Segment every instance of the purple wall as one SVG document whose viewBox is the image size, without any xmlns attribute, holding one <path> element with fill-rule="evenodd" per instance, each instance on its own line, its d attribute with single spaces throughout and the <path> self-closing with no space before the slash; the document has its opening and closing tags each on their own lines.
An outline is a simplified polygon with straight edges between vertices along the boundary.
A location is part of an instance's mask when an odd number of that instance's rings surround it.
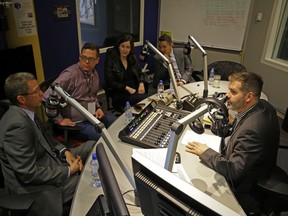
<svg viewBox="0 0 288 216">
<path fill-rule="evenodd" d="M 53 0 L 46 1 L 40 0 L 34 0 L 37 23 L 38 33 L 39 39 L 45 78 L 48 78 L 60 72 L 68 66 L 78 60 L 79 55 L 78 46 L 78 35 L 77 28 L 76 9 L 75 0 L 62 0 L 61 3 L 63 5 L 69 5 L 71 12 L 71 18 L 68 20 L 56 20 L 54 16 L 54 9 L 57 4 L 59 4 L 59 1 Z"/>
</svg>

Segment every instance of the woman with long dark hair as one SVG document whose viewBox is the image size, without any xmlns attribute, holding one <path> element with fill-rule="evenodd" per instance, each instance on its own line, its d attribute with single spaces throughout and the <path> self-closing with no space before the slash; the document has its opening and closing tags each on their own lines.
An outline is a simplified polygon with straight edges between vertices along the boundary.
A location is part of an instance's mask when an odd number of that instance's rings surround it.
<svg viewBox="0 0 288 216">
<path fill-rule="evenodd" d="M 123 35 L 113 48 L 111 52 L 106 55 L 105 66 L 105 74 L 106 88 L 109 92 L 109 94 L 112 98 L 112 104 L 114 109 L 120 112 L 124 111 L 125 102 L 129 101 L 131 105 L 137 104 L 140 101 L 146 98 L 147 94 L 145 93 L 144 78 L 141 67 L 137 61 L 134 52 L 134 41 L 132 35 Z"/>
</svg>

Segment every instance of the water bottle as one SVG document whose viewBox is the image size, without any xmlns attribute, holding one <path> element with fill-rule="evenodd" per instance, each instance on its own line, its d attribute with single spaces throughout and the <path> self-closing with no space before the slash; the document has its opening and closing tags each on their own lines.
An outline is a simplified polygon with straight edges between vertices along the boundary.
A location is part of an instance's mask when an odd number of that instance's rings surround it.
<svg viewBox="0 0 288 216">
<path fill-rule="evenodd" d="M 92 156 L 92 158 L 90 162 L 91 171 L 92 183 L 92 187 L 101 187 L 101 183 L 98 172 L 99 164 L 98 162 L 96 153 L 93 153 Z"/>
<path fill-rule="evenodd" d="M 132 111 L 132 109 L 129 101 L 126 101 L 126 104 L 124 109 L 125 111 L 125 125 L 128 125 L 133 118 Z"/>
<path fill-rule="evenodd" d="M 214 81 L 214 77 L 215 73 L 214 68 L 211 68 L 209 78 L 209 85 L 212 85 Z"/>
<path fill-rule="evenodd" d="M 164 87 L 163 80 L 160 80 L 157 86 L 157 93 L 159 98 L 163 98 Z"/>
</svg>

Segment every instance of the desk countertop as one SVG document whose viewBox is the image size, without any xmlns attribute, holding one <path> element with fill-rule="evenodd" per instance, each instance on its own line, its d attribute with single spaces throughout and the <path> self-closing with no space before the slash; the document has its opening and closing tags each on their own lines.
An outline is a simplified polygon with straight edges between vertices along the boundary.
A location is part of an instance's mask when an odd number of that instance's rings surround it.
<svg viewBox="0 0 288 216">
<path fill-rule="evenodd" d="M 185 152 L 185 145 L 181 144 L 178 144 L 177 151 L 181 154 L 183 166 L 193 185 L 205 193 L 237 212 L 241 215 L 245 215 L 230 189 L 224 177 L 203 165 L 197 156 Z M 86 163 L 79 180 L 75 193 L 70 213 L 70 216 L 77 216 L 86 214 L 96 199 L 99 194 L 103 193 L 102 188 L 92 188 L 90 185 L 91 178 L 90 173 L 89 163 Z M 113 141 L 112 145 L 118 154 L 125 163 L 130 175 L 133 176 L 131 157 L 133 148 L 139 148 L 139 147 L 123 142 L 118 138 L 118 133 L 125 127 L 124 122 L 124 115 L 121 115 L 107 130 Z M 125 193 L 124 197 L 125 201 L 132 205 L 127 205 L 131 215 L 142 215 L 140 207 L 134 207 L 134 193 L 130 192 L 133 188 L 125 176 L 116 160 L 102 138 L 98 141 L 103 143 L 122 193 Z M 185 89 L 181 87 L 177 87 L 179 88 L 180 95 L 187 95 L 187 90 L 196 93 L 198 88 L 200 95 L 203 90 L 203 82 L 198 82 L 185 85 Z M 228 82 L 221 81 L 221 88 L 217 89 L 209 86 L 209 92 L 208 96 L 217 92 L 227 92 Z M 148 104 L 149 100 L 144 101 Z"/>
<path fill-rule="evenodd" d="M 191 93 L 199 95 L 199 97 L 202 97 L 203 95 L 204 85 L 204 81 L 199 81 L 201 82 L 195 82 L 187 84 L 188 85 L 180 86 L 178 87 L 179 93 L 181 97 L 190 93 L 191 95 Z M 220 83 L 220 88 L 216 88 L 211 85 L 208 85 L 208 97 L 213 96 L 216 92 L 219 93 L 226 93 L 228 90 L 229 81 L 225 81 L 221 80 Z M 262 91 L 261 96 L 262 99 L 268 100 L 268 97 Z"/>
</svg>

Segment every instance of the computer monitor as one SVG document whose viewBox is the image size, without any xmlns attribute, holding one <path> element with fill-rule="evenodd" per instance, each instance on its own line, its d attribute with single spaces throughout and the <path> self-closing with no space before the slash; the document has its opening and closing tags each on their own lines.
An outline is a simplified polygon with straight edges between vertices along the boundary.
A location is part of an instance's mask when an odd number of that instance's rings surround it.
<svg viewBox="0 0 288 216">
<path fill-rule="evenodd" d="M 116 179 L 106 152 L 102 143 L 99 143 L 96 147 L 96 153 L 99 164 L 99 170 L 98 170 L 104 194 L 104 197 L 102 194 L 98 196 L 95 202 L 90 209 L 86 216 L 98 216 L 102 215 L 117 216 L 126 216 L 130 215 L 128 210 Z"/>
<path fill-rule="evenodd" d="M 230 216 L 243 214 L 240 208 L 238 213 L 229 208 L 192 185 L 181 179 L 171 172 L 158 165 L 138 152 L 134 152 L 132 156 L 132 161 L 134 177 L 138 196 L 140 203 L 142 214 L 148 216 L 166 215 L 173 216 L 200 215 L 207 215 L 211 216 L 216 215 L 224 215 Z"/>
</svg>

